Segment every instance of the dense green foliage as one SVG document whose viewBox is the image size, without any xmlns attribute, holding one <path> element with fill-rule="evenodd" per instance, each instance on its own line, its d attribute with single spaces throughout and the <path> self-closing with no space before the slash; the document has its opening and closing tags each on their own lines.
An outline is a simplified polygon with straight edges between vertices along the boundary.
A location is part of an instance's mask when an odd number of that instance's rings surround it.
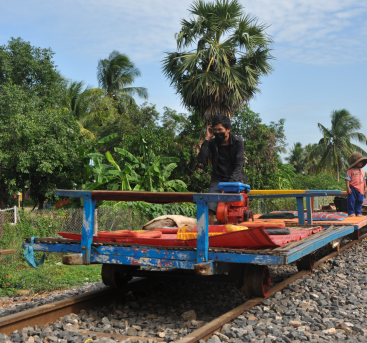
<svg viewBox="0 0 367 343">
<path fill-rule="evenodd" d="M 164 215 L 181 215 L 196 218 L 196 204 L 190 203 L 181 203 L 173 204 L 175 203 L 165 204 L 154 204 L 143 202 L 116 202 L 104 201 L 100 208 L 107 208 L 111 210 L 115 209 L 116 213 L 119 213 L 121 209 L 124 209 L 126 213 L 130 211 L 135 214 L 133 216 L 144 217 L 147 221 Z M 140 229 L 141 227 L 133 225 L 132 229 Z M 132 225 L 134 220 L 132 217 L 131 219 Z"/>
<path fill-rule="evenodd" d="M 243 110 L 235 113 L 232 120 L 232 132 L 236 135 L 243 137 L 246 157 L 245 162 L 245 171 L 247 175 L 249 184 L 255 189 L 274 188 L 274 175 L 277 171 L 280 160 L 278 153 L 284 149 L 284 118 L 277 123 L 272 123 L 268 125 L 263 124 L 259 114 L 255 113 L 247 107 Z"/>
<path fill-rule="evenodd" d="M 24 238 L 33 236 L 42 237 L 56 236 L 56 231 L 60 229 L 61 224 L 64 220 L 64 212 L 60 210 L 58 214 L 54 216 L 49 215 L 47 216 L 39 216 L 20 210 L 19 215 L 21 219 L 16 225 L 11 225 L 10 220 L 5 220 L 5 224 L 2 228 L 0 239 L 0 249 L 13 249 L 17 251 L 22 250 L 22 243 Z M 10 216 L 10 212 L 5 212 L 5 214 Z M 11 254 L 9 257 L 12 258 Z"/>
<path fill-rule="evenodd" d="M 4 208 L 7 204 L 9 195 L 28 186 L 31 197 L 42 206 L 46 198 L 53 198 L 55 187 L 71 188 L 79 163 L 77 156 L 77 148 L 81 143 L 79 139 L 79 126 L 67 110 L 59 106 L 62 98 L 62 86 L 63 82 L 52 61 L 53 52 L 49 49 L 42 49 L 34 47 L 18 38 L 10 40 L 8 44 L 0 47 L 0 144 L 0 207 Z"/>
<path fill-rule="evenodd" d="M 12 40 L 0 49 L 0 123 L 2 129 L 0 133 L 0 193 L 1 207 L 7 207 L 10 194 L 27 189 L 33 200 L 42 206 L 45 199 L 55 200 L 55 188 L 156 190 L 204 192 L 208 189 L 212 165 L 198 165 L 197 155 L 205 133 L 205 123 L 202 110 L 196 110 L 188 114 L 179 113 L 168 108 L 159 114 L 154 105 L 146 103 L 139 106 L 130 97 L 135 94 L 146 97 L 145 88 L 130 88 L 140 72 L 126 55 L 114 51 L 107 59 L 99 61 L 98 75 L 101 88 L 91 89 L 81 82 L 64 80 L 54 67 L 52 50 L 34 47 L 18 38 Z M 337 160 L 342 172 L 346 167 L 347 152 L 362 149 L 350 143 L 351 139 L 365 139 L 363 134 L 357 132 L 361 123 L 345 110 L 333 112 L 331 130 L 319 125 L 324 137 L 319 143 L 303 147 L 299 142 L 295 144 L 287 160 L 290 164 L 282 164 L 279 154 L 285 150 L 284 119 L 265 125 L 259 115 L 246 106 L 232 112 L 232 132 L 243 138 L 245 146 L 245 170 L 250 185 L 255 189 L 319 188 L 326 189 L 338 189 L 342 185 L 332 182 L 328 175 L 336 172 L 335 168 L 323 169 L 322 165 L 329 158 L 333 167 Z M 221 10 L 232 11 L 236 2 L 227 3 L 228 7 L 218 2 L 207 6 L 199 3 L 194 4 L 207 10 L 211 6 L 224 6 Z M 196 40 L 201 34 L 192 32 L 192 37 L 176 36 L 183 48 L 191 39 Z M 235 15 L 228 23 L 228 30 L 241 23 Z M 149 209 L 153 214 L 165 213 L 167 207 Z M 342 157 L 340 161 L 332 158 L 331 147 Z M 174 213 L 186 213 L 179 205 Z M 214 32 L 205 23 L 205 32 Z M 312 175 L 323 170 L 329 174 Z M 206 42 L 200 49 L 207 52 Z M 78 200 L 72 206 L 81 205 Z M 121 102 L 123 97 L 129 101 Z"/>
<path fill-rule="evenodd" d="M 93 161 L 93 166 L 89 167 L 93 173 L 93 178 L 99 185 L 111 190 L 125 190 L 162 192 L 167 191 L 171 192 L 178 191 L 183 192 L 187 191 L 185 183 L 181 180 L 172 180 L 170 177 L 173 171 L 178 165 L 174 162 L 179 162 L 179 159 L 174 157 L 166 157 L 156 156 L 145 140 L 141 136 L 139 145 L 140 151 L 139 156 L 136 157 L 126 150 L 115 147 L 114 150 L 119 156 L 117 163 L 109 151 L 104 156 L 96 153 L 92 153 L 88 155 Z M 104 164 L 105 157 L 110 164 Z"/>
<path fill-rule="evenodd" d="M 111 120 L 110 124 L 100 128 L 97 135 L 99 137 L 103 137 L 115 131 L 119 136 L 114 140 L 105 144 L 99 151 L 104 155 L 108 150 L 116 160 L 119 158 L 114 148 L 121 148 L 128 151 L 134 156 L 141 156 L 141 139 L 143 138 L 148 145 L 148 149 L 156 156 L 167 156 L 179 159 L 177 166 L 172 172 L 171 179 L 182 180 L 190 191 L 203 191 L 207 189 L 210 177 L 210 169 L 208 166 L 198 167 L 196 160 L 200 142 L 200 137 L 203 132 L 203 124 L 199 115 L 194 114 L 188 115 L 177 112 L 166 107 L 163 113 L 159 114 L 154 105 L 145 104 L 138 106 L 133 105 L 129 109 L 129 115 L 123 115 L 119 118 Z"/>
<path fill-rule="evenodd" d="M 172 171 L 171 178 L 183 181 L 187 186 L 188 190 L 198 192 L 206 191 L 209 185 L 211 165 L 198 165 L 197 160 L 197 154 L 200 148 L 204 131 L 201 117 L 196 112 L 188 116 L 166 108 L 163 114 L 159 115 L 154 106 L 145 104 L 139 107 L 132 107 L 132 117 L 124 119 L 113 120 L 113 126 L 117 129 L 118 137 L 108 143 L 99 151 L 105 153 L 109 150 L 115 159 L 119 158 L 114 150 L 114 146 L 128 151 L 134 156 L 141 156 L 141 136 L 149 145 L 148 149 L 158 156 L 170 156 L 178 159 L 177 167 Z M 240 111 L 235 112 L 232 119 L 233 124 L 232 129 L 233 133 L 242 137 L 245 143 L 246 161 L 245 169 L 250 183 L 254 188 L 274 188 L 274 175 L 277 171 L 280 160 L 278 153 L 284 150 L 284 120 L 268 125 L 263 124 L 259 114 L 253 112 L 247 107 Z M 100 131 L 104 135 L 109 134 L 113 131 L 106 126 Z M 139 111 L 144 119 L 144 125 L 140 128 Z"/>
<path fill-rule="evenodd" d="M 316 175 L 307 175 L 299 174 L 295 175 L 292 181 L 292 185 L 294 189 L 299 189 L 320 190 L 345 190 L 345 181 L 343 180 L 338 182 L 334 176 L 330 174 L 321 173 Z"/>
<path fill-rule="evenodd" d="M 353 143 L 353 140 L 363 144 L 367 144 L 367 138 L 363 133 L 356 131 L 362 128 L 360 120 L 351 114 L 348 110 L 343 109 L 331 112 L 331 128 L 329 129 L 319 123 L 318 126 L 323 136 L 318 143 L 309 144 L 304 147 L 298 141 L 290 150 L 290 155 L 286 157 L 286 161 L 294 166 L 297 173 L 307 174 L 312 175 L 312 174 L 327 173 L 335 176 L 339 184 L 341 174 L 346 172 L 349 167 L 349 158 L 355 151 L 367 155 L 366 151 L 360 146 Z"/>
</svg>

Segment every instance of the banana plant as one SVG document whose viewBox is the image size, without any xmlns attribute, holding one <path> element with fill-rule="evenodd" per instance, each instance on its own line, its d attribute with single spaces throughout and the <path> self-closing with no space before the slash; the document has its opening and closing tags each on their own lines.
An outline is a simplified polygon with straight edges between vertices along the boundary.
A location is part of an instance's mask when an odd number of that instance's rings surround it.
<svg viewBox="0 0 367 343">
<path fill-rule="evenodd" d="M 93 154 L 97 154 L 97 152 L 96 148 L 100 145 L 105 143 L 117 137 L 118 135 L 119 134 L 115 133 L 101 139 L 94 144 L 91 148 L 87 149 L 86 150 L 83 146 L 79 147 L 78 155 L 81 160 L 83 165 L 81 174 L 83 182 L 82 189 L 86 189 L 90 186 L 91 177 L 94 172 L 92 168 L 93 167 L 90 162 L 91 162 L 91 158 L 93 160 L 90 155 Z M 95 186 L 95 188 L 97 187 L 99 186 Z M 95 161 L 92 162 L 96 163 Z"/>
<path fill-rule="evenodd" d="M 150 166 L 145 163 L 141 163 L 140 167 L 145 170 L 144 174 L 136 188 L 138 190 L 157 191 L 162 192 L 166 190 L 171 192 L 178 191 L 185 192 L 187 187 L 183 181 L 179 180 L 168 180 L 172 172 L 178 165 L 174 162 L 179 162 L 179 158 L 169 157 L 157 157 L 150 153 L 149 159 L 151 164 Z M 169 164 L 165 166 L 164 164 Z"/>
<path fill-rule="evenodd" d="M 128 177 L 132 172 L 132 168 L 130 164 L 126 162 L 124 164 L 123 168 L 120 168 L 120 167 L 115 161 L 110 152 L 107 152 L 106 155 L 107 160 L 110 162 L 114 169 L 110 170 L 107 171 L 108 175 L 113 179 L 119 181 L 117 182 L 112 184 L 112 190 L 131 190 L 131 188 Z M 119 185 L 121 182 L 121 186 Z"/>
<path fill-rule="evenodd" d="M 292 189 L 293 185 L 293 178 L 296 176 L 295 171 L 296 171 L 295 167 L 291 164 L 280 164 L 282 165 L 278 165 L 278 172 L 273 175 L 275 178 L 275 182 L 279 190 L 280 189 Z"/>
<path fill-rule="evenodd" d="M 177 163 L 169 163 L 168 165 L 163 167 L 162 172 L 162 182 L 165 189 L 172 192 L 174 191 L 185 192 L 187 191 L 187 185 L 181 180 L 176 179 L 174 180 L 169 180 L 169 176 L 170 177 L 173 170 L 177 167 Z"/>
<path fill-rule="evenodd" d="M 103 184 L 107 184 L 106 188 L 114 190 L 155 191 L 167 191 L 171 192 L 178 191 L 183 192 L 187 191 L 187 186 L 182 180 L 169 180 L 173 170 L 177 167 L 176 163 L 180 161 L 177 157 L 157 157 L 149 148 L 145 140 L 141 136 L 140 154 L 140 158 L 137 158 L 125 149 L 115 147 L 114 150 L 122 159 L 116 161 L 109 151 L 104 156 L 95 152 L 88 154 L 88 158 L 93 160 L 93 166 L 89 166 L 89 170 L 94 174 L 94 186 L 97 187 Z M 110 164 L 104 164 L 103 162 L 106 159 Z M 88 184 L 88 187 L 93 187 L 93 184 Z"/>
<path fill-rule="evenodd" d="M 105 154 L 106 158 L 113 168 L 107 171 L 107 173 L 111 178 L 117 182 L 112 183 L 112 190 L 118 190 L 116 189 L 125 190 L 132 190 L 130 182 L 134 183 L 136 186 L 140 181 L 140 176 L 134 170 L 139 167 L 139 163 L 138 159 L 134 157 L 131 153 L 123 149 L 115 147 L 114 150 L 123 158 L 117 163 L 109 151 Z"/>
</svg>

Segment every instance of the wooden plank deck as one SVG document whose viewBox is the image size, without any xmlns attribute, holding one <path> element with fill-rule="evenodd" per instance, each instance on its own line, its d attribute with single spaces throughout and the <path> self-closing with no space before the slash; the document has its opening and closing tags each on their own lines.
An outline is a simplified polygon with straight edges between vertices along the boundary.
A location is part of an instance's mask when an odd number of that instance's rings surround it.
<svg viewBox="0 0 367 343">
<path fill-rule="evenodd" d="M 15 253 L 15 250 L 1 250 L 0 248 L 0 256 L 4 255 L 13 254 Z"/>
<path fill-rule="evenodd" d="M 347 217 L 342 221 L 321 221 L 313 220 L 313 226 L 321 225 L 322 226 L 352 226 L 356 229 L 359 229 L 367 225 L 367 217 Z M 295 223 L 298 227 L 298 218 L 293 218 L 295 219 L 273 219 L 275 223 L 275 221 L 280 222 L 284 221 L 286 224 L 286 227 L 288 223 L 289 224 L 293 227 Z M 254 215 L 255 221 L 260 223 L 264 221 L 260 219 L 257 219 L 262 215 L 260 214 L 256 215 Z M 265 220 L 269 222 L 269 219 Z"/>
</svg>

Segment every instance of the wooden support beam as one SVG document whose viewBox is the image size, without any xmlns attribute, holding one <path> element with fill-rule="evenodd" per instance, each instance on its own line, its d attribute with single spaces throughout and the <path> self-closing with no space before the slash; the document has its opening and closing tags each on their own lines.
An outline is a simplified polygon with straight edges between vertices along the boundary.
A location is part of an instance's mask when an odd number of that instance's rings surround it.
<svg viewBox="0 0 367 343">
<path fill-rule="evenodd" d="M 3 255 L 14 254 L 15 252 L 15 250 L 0 250 L 0 256 Z"/>
<path fill-rule="evenodd" d="M 195 263 L 194 268 L 196 275 L 200 275 L 204 276 L 209 275 L 213 275 L 213 266 L 212 262 L 205 262 L 203 263 L 196 264 Z"/>
<path fill-rule="evenodd" d="M 75 254 L 71 255 L 64 255 L 62 259 L 62 263 L 66 265 L 83 265 L 83 259 L 82 254 Z"/>
</svg>

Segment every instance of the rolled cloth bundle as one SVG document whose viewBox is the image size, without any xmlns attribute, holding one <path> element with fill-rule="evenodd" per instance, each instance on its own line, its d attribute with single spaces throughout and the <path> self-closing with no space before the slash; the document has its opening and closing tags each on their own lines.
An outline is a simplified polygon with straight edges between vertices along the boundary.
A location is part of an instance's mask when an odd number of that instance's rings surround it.
<svg viewBox="0 0 367 343">
<path fill-rule="evenodd" d="M 145 230 L 153 230 L 157 228 L 174 227 L 178 227 L 180 228 L 186 225 L 197 225 L 197 221 L 196 219 L 180 215 L 164 215 L 159 217 L 158 217 L 143 225 L 142 229 Z"/>
</svg>

